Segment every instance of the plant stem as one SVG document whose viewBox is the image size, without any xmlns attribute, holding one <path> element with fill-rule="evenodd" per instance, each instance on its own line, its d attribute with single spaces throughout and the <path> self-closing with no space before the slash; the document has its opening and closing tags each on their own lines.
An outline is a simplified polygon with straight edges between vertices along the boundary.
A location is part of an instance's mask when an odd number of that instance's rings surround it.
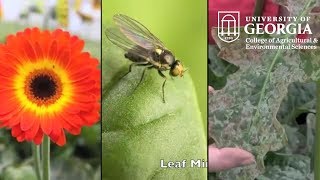
<svg viewBox="0 0 320 180">
<path fill-rule="evenodd" d="M 35 169 L 36 175 L 38 180 L 41 180 L 40 163 L 40 146 L 38 145 L 33 144 L 32 147 L 33 151 L 33 155 L 34 159 Z"/>
<path fill-rule="evenodd" d="M 316 180 L 320 180 L 320 170 L 319 172 L 320 166 L 320 80 L 318 80 L 317 83 L 317 94 L 316 107 L 317 105 L 316 114 L 316 125 L 315 138 L 315 142 L 314 159 L 314 179 Z"/>
<path fill-rule="evenodd" d="M 262 16 L 262 14 L 264 6 L 264 0 L 256 0 L 256 2 L 253 16 Z"/>
<path fill-rule="evenodd" d="M 44 136 L 44 140 L 42 146 L 43 144 L 42 151 L 43 167 L 43 179 L 41 180 L 50 180 L 50 140 L 48 136 Z"/>
</svg>

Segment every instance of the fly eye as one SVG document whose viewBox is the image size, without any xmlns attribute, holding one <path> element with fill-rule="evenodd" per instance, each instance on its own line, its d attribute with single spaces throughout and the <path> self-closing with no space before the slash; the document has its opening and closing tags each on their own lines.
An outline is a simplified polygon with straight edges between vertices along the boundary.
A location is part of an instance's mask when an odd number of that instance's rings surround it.
<svg viewBox="0 0 320 180">
<path fill-rule="evenodd" d="M 164 58 L 169 65 L 173 64 L 174 61 L 173 56 L 169 55 L 165 55 Z"/>
</svg>

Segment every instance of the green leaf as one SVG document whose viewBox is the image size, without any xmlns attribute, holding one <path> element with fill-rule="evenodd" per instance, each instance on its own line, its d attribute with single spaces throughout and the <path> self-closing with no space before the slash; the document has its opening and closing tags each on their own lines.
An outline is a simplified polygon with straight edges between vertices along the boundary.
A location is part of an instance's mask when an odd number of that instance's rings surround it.
<svg viewBox="0 0 320 180">
<path fill-rule="evenodd" d="M 287 95 L 282 102 L 277 114 L 277 118 L 283 125 L 285 129 L 288 139 L 288 145 L 280 151 L 285 153 L 296 154 L 311 155 L 312 153 L 314 139 L 315 133 L 315 124 L 314 126 L 315 119 L 314 115 L 316 106 L 316 84 L 313 82 L 307 83 L 303 83 L 295 82 L 289 85 Z M 303 122 L 297 123 L 296 119 L 299 118 L 298 117 L 306 120 L 304 124 Z"/>
<path fill-rule="evenodd" d="M 70 157 L 69 159 L 54 158 L 51 162 L 51 179 L 68 180 L 93 180 L 96 176 L 96 170 L 88 163 L 80 159 L 74 157 Z"/>
<path fill-rule="evenodd" d="M 304 63 L 304 70 L 306 73 L 311 79 L 311 80 L 316 81 L 320 79 L 320 59 L 319 61 L 320 53 L 320 46 L 319 48 L 318 46 L 316 50 L 305 50 L 300 52 L 300 56 Z"/>
<path fill-rule="evenodd" d="M 90 52 L 91 56 L 97 58 L 100 62 L 101 57 L 101 53 L 100 42 L 98 41 L 86 40 L 85 43 L 84 51 Z"/>
<path fill-rule="evenodd" d="M 17 32 L 18 30 L 22 30 L 26 27 L 20 24 L 9 22 L 1 22 L 0 38 L 0 42 L 5 42 L 7 36 L 10 34 Z"/>
<path fill-rule="evenodd" d="M 17 154 L 15 153 L 14 148 L 11 147 L 11 146 L 4 144 L 0 144 L 0 174 L 2 174 L 3 170 L 8 166 L 14 163 L 14 162 L 17 158 Z"/>
<path fill-rule="evenodd" d="M 4 180 L 37 180 L 37 178 L 34 170 L 32 166 L 28 165 L 22 165 L 17 167 L 13 166 L 7 167 L 4 172 L 3 175 Z"/>
<path fill-rule="evenodd" d="M 219 77 L 214 74 L 209 68 L 208 70 L 208 85 L 213 87 L 216 90 L 222 89 L 225 86 L 227 82 L 227 77 L 225 76 Z"/>
<path fill-rule="evenodd" d="M 208 49 L 209 57 L 208 61 L 209 59 L 208 77 L 209 81 L 208 84 L 214 88 L 216 90 L 222 89 L 226 84 L 227 82 L 227 76 L 230 74 L 235 73 L 238 69 L 238 67 L 218 57 L 218 53 L 219 49 L 218 47 L 213 45 L 209 45 Z"/>
<path fill-rule="evenodd" d="M 221 77 L 226 76 L 230 74 L 235 73 L 239 68 L 236 66 L 223 59 L 218 56 L 219 50 L 220 49 L 216 46 L 214 45 L 210 45 L 208 46 L 209 56 L 209 68 L 216 76 Z"/>
<path fill-rule="evenodd" d="M 295 119 L 302 113 L 315 112 L 316 100 L 316 84 L 313 82 L 307 83 L 303 83 L 295 82 L 291 84 L 290 84 L 288 88 L 288 92 L 281 105 L 277 114 L 277 118 L 282 124 L 295 125 L 296 125 Z"/>
<path fill-rule="evenodd" d="M 133 71 L 123 78 L 120 77 L 127 72 L 129 61 L 123 57 L 124 52 L 117 47 L 109 43 L 105 43 L 105 51 L 103 59 L 103 82 L 104 86 L 103 93 L 102 116 L 103 132 L 102 139 L 103 151 L 102 164 L 103 179 L 159 179 L 175 177 L 181 179 L 202 179 L 206 177 L 206 168 L 190 168 L 190 160 L 195 159 L 206 160 L 206 131 L 202 122 L 201 115 L 197 101 L 193 83 L 188 73 L 182 78 L 168 79 L 165 88 L 165 95 L 166 103 L 162 103 L 162 93 L 161 89 L 163 78 L 157 74 L 157 71 L 153 69 L 147 71 L 144 79 L 141 84 L 137 87 L 139 81 L 144 67 L 133 67 Z M 160 168 L 160 161 L 162 158 L 165 162 L 172 161 L 181 161 L 185 159 L 187 163 L 187 168 L 171 169 Z"/>
<path fill-rule="evenodd" d="M 268 153 L 266 156 L 267 161 L 266 162 L 266 173 L 265 173 L 257 178 L 257 180 L 272 180 L 276 179 L 287 180 L 302 180 L 300 179 L 310 180 L 314 179 L 312 174 L 310 172 L 310 157 L 296 154 L 291 155 L 278 153 Z"/>
<path fill-rule="evenodd" d="M 312 157 L 314 157 L 315 152 L 314 148 L 315 146 L 315 142 L 316 126 L 316 115 L 311 113 L 309 113 L 307 117 L 307 121 L 306 140 L 306 148 L 309 156 L 314 160 Z M 312 160 L 312 168 L 314 164 Z"/>
</svg>

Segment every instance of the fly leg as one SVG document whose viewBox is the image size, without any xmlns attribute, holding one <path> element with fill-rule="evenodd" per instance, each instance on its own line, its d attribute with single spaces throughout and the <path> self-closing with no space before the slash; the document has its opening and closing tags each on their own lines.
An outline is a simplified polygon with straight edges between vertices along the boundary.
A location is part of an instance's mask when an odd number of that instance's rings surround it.
<svg viewBox="0 0 320 180">
<path fill-rule="evenodd" d="M 132 71 L 132 67 L 135 66 L 144 66 L 148 65 L 148 62 L 140 62 L 138 63 L 134 63 L 130 64 L 129 69 L 130 70 L 119 79 L 121 79 L 125 77 L 127 75 Z"/>
<path fill-rule="evenodd" d="M 139 82 L 134 90 L 136 90 L 141 83 L 144 77 L 146 70 L 151 69 L 154 67 L 152 66 L 147 66 L 149 67 L 145 67 L 143 71 Z M 148 65 L 150 64 L 146 64 L 144 66 Z M 142 66 L 142 65 L 141 64 L 141 66 Z"/>
<path fill-rule="evenodd" d="M 164 94 L 165 96 L 164 90 L 165 84 L 167 79 L 165 75 L 159 70 L 158 69 L 158 74 L 165 79 L 162 85 L 162 95 L 163 103 L 165 103 L 165 99 Z"/>
</svg>

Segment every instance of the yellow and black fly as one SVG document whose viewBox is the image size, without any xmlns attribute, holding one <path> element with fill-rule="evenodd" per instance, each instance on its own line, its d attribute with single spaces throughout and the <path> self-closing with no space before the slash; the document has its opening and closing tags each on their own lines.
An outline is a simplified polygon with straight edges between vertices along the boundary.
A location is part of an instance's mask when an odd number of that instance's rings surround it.
<svg viewBox="0 0 320 180">
<path fill-rule="evenodd" d="M 137 86 L 142 82 L 146 69 L 157 69 L 159 75 L 164 78 L 162 86 L 162 99 L 165 104 L 164 90 L 165 84 L 167 79 L 163 72 L 169 70 L 169 74 L 174 77 L 178 76 L 182 77 L 184 72 L 187 71 L 183 67 L 182 63 L 176 59 L 172 52 L 166 48 L 160 40 L 150 32 L 147 28 L 137 21 L 125 15 L 121 14 L 117 14 L 112 17 L 117 27 L 115 28 L 108 28 L 106 31 L 106 35 L 109 40 L 116 45 L 122 49 L 126 52 L 124 56 L 128 59 L 133 62 L 129 67 L 129 70 L 123 77 L 130 73 L 133 66 L 145 66 L 140 80 Z"/>
</svg>

